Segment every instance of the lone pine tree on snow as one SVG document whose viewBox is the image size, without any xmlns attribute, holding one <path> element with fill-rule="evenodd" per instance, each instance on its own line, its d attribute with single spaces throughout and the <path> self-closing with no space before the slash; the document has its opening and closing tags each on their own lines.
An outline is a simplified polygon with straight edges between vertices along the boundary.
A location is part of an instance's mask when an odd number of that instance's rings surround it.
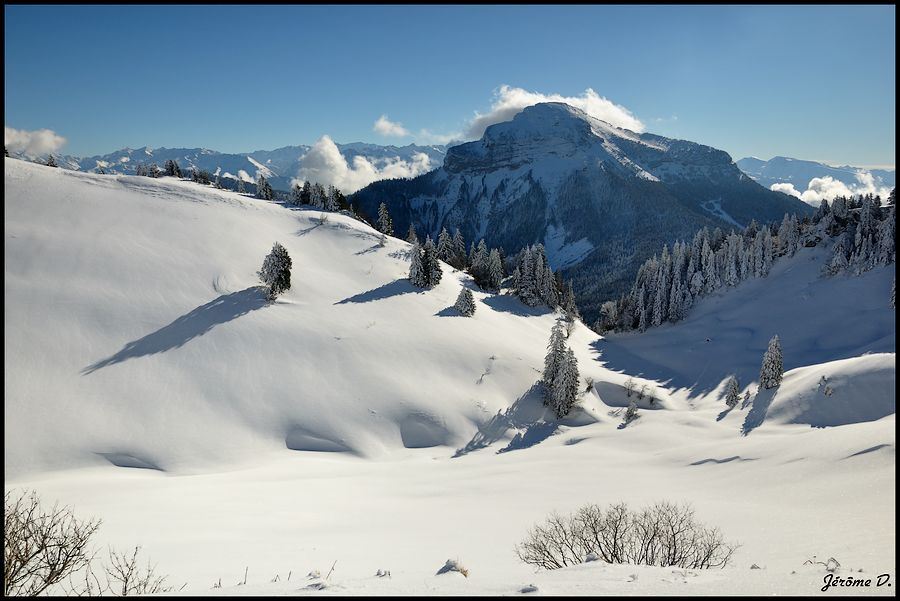
<svg viewBox="0 0 900 601">
<path fill-rule="evenodd" d="M 729 383 L 727 389 L 726 403 L 728 407 L 732 407 L 736 406 L 740 399 L 737 379 L 733 376 L 729 379 Z"/>
<path fill-rule="evenodd" d="M 436 249 L 429 235 L 421 248 L 421 260 L 423 272 L 422 284 L 415 284 L 421 287 L 426 287 L 430 288 L 436 286 L 440 281 L 442 277 L 442 271 L 439 260 L 437 257 Z M 413 249 L 418 248 L 418 244 L 414 244 Z"/>
<path fill-rule="evenodd" d="M 379 205 L 378 214 L 377 225 L 380 232 L 388 236 L 393 236 L 394 233 L 392 220 L 388 211 L 386 204 L 383 202 Z"/>
<path fill-rule="evenodd" d="M 760 384 L 763 388 L 768 389 L 778 386 L 781 382 L 783 375 L 783 356 L 778 336 L 776 334 L 769 342 L 768 348 L 763 357 L 760 375 Z"/>
<path fill-rule="evenodd" d="M 458 312 L 464 316 L 469 317 L 473 315 L 476 309 L 474 297 L 471 291 L 467 288 L 463 287 L 455 303 L 454 307 Z"/>
<path fill-rule="evenodd" d="M 577 361 L 572 350 L 566 347 L 562 328 L 558 325 L 553 328 L 548 346 L 548 351 L 545 357 L 545 365 L 542 379 L 544 384 L 544 404 L 552 408 L 559 419 L 569 413 L 576 400 L 579 386 L 579 375 L 577 367 Z"/>
<path fill-rule="evenodd" d="M 422 260 L 422 252 L 419 243 L 414 243 L 410 251 L 411 261 L 409 275 L 409 280 L 412 285 L 422 288 L 426 286 L 426 282 L 424 268 Z"/>
<path fill-rule="evenodd" d="M 261 269 L 258 274 L 262 282 L 268 287 L 267 295 L 270 300 L 274 300 L 278 295 L 291 288 L 290 275 L 290 270 L 292 266 L 292 261 L 286 249 L 279 243 L 275 242 L 271 251 L 265 258 Z"/>
</svg>

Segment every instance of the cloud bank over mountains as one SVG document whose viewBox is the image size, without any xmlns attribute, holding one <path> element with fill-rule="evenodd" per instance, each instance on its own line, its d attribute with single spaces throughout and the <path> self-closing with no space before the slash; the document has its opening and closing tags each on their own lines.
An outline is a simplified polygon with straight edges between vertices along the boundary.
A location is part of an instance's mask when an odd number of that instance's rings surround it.
<svg viewBox="0 0 900 601">
<path fill-rule="evenodd" d="M 31 131 L 17 129 L 5 126 L 5 148 L 14 154 L 19 154 L 29 157 L 40 157 L 57 152 L 68 140 L 49 129 L 42 129 Z"/>
<path fill-rule="evenodd" d="M 847 196 L 863 194 L 879 195 L 884 199 L 891 193 L 889 188 L 876 186 L 873 175 L 865 171 L 860 171 L 855 176 L 859 184 L 849 185 L 830 176 L 819 177 L 811 179 L 806 190 L 800 192 L 792 183 L 775 183 L 770 186 L 771 190 L 791 195 L 813 205 L 820 205 L 823 199 L 831 200 L 838 196 Z"/>
<path fill-rule="evenodd" d="M 425 153 L 415 153 L 409 161 L 399 158 L 373 159 L 360 155 L 354 156 L 351 163 L 346 160 L 335 143 L 328 135 L 323 135 L 300 160 L 300 166 L 296 177 L 291 185 L 305 181 L 316 181 L 326 185 L 334 185 L 345 193 L 352 193 L 377 180 L 397 178 L 411 178 L 437 168 Z"/>
</svg>

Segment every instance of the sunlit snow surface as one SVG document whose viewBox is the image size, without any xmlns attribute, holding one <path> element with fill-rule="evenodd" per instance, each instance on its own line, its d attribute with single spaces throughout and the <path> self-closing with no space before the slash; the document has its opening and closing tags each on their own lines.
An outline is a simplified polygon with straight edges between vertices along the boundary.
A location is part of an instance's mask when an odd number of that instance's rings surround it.
<svg viewBox="0 0 900 601">
<path fill-rule="evenodd" d="M 77 515 L 103 518 L 97 544 L 139 545 L 176 587 L 190 594 L 516 594 L 533 584 L 538 594 L 819 594 L 825 566 L 803 562 L 836 557 L 843 577 L 892 573 L 895 559 L 895 323 L 889 299 L 894 266 L 856 277 L 820 278 L 828 249 L 802 249 L 794 259 L 778 261 L 770 276 L 700 302 L 684 322 L 638 333 L 600 338 L 580 324 L 569 338 L 583 376 L 596 382 L 574 415 L 557 425 L 545 414 L 534 389 L 555 315 L 476 290 L 476 316 L 461 318 L 450 308 L 468 277 L 445 266 L 441 285 L 424 293 L 407 284 L 407 244 L 392 238 L 381 248 L 374 230 L 347 217 L 285 207 L 182 181 L 75 173 L 9 159 L 5 160 L 5 488 L 35 487 L 45 499 L 73 505 Z M 539 574 L 515 558 L 514 545 L 553 509 L 566 513 L 584 504 L 624 501 L 636 506 L 664 499 L 694 503 L 698 517 L 741 545 L 729 569 L 704 572 L 593 563 Z M 293 257 L 292 288 L 273 305 L 264 303 L 254 274 L 277 239 Z M 755 395 L 760 358 L 773 333 L 781 337 L 787 372 L 780 388 Z M 629 376 L 657 400 L 642 399 L 639 419 L 620 429 Z M 725 412 L 724 385 L 734 373 L 751 401 Z M 436 574 L 447 559 L 457 559 L 470 573 Z M 890 587 L 830 591 L 892 594 Z M 306 588 L 322 580 L 334 564 L 324 589 Z"/>
</svg>

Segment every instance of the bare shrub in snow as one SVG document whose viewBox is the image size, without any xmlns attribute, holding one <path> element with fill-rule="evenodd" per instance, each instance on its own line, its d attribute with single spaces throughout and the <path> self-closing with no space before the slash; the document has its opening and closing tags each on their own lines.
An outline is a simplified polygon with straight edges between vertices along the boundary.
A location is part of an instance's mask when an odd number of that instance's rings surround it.
<svg viewBox="0 0 900 601">
<path fill-rule="evenodd" d="M 102 522 L 98 519 L 78 520 L 69 508 L 55 505 L 49 510 L 42 508 L 37 493 L 33 491 L 9 492 L 5 496 L 4 529 L 4 594 L 10 596 L 35 596 L 45 593 L 49 588 L 89 565 L 92 555 L 88 547 L 90 539 Z"/>
<path fill-rule="evenodd" d="M 161 576 L 156 573 L 156 566 L 150 564 L 149 559 L 145 568 L 138 565 L 138 554 L 141 547 L 135 546 L 133 553 L 119 552 L 112 548 L 108 548 L 109 563 L 104 568 L 107 578 L 107 589 L 116 596 L 140 595 L 173 591 L 172 587 L 165 587 L 166 576 Z"/>
<path fill-rule="evenodd" d="M 544 523 L 535 525 L 525 540 L 516 547 L 517 556 L 526 563 L 546 569 L 555 569 L 585 562 L 586 557 L 594 557 L 608 563 L 671 566 L 693 569 L 722 568 L 728 564 L 737 546 L 724 541 L 721 532 L 716 528 L 709 528 L 695 521 L 692 506 L 661 502 L 637 511 L 630 511 L 623 502 L 605 509 L 596 505 L 586 505 L 568 517 L 552 513 Z"/>
<path fill-rule="evenodd" d="M 626 392 L 627 397 L 631 397 L 632 393 L 636 390 L 636 385 L 633 379 L 629 377 L 625 382 L 623 386 Z"/>
</svg>

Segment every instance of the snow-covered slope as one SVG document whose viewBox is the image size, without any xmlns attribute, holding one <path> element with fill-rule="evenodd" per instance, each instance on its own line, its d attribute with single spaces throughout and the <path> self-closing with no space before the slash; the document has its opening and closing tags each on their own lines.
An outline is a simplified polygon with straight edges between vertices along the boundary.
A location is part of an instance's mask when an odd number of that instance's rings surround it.
<svg viewBox="0 0 900 601">
<path fill-rule="evenodd" d="M 666 383 L 665 387 L 689 406 L 725 394 L 720 387 L 731 374 L 738 378 L 742 394 L 748 389 L 754 397 L 746 408 L 752 409 L 750 416 L 737 411 L 723 419 L 741 419 L 741 428 L 746 434 L 765 422 L 829 426 L 875 420 L 894 413 L 895 312 L 889 305 L 894 266 L 879 267 L 860 276 L 822 277 L 822 269 L 831 257 L 831 244 L 800 249 L 794 257 L 776 260 L 769 277 L 751 279 L 726 292 L 702 299 L 683 322 L 663 325 L 645 332 L 608 335 L 595 344 L 606 367 L 621 372 L 646 375 Z M 785 381 L 778 389 L 756 395 L 762 354 L 772 336 L 778 335 L 784 352 Z"/>
<path fill-rule="evenodd" d="M 449 147 L 442 168 L 410 180 L 376 182 L 354 194 L 351 200 L 369 214 L 376 214 L 380 202 L 386 202 L 398 231 L 406 231 L 412 221 L 420 232 L 436 237 L 444 226 L 452 233 L 458 227 L 468 242 L 484 238 L 489 246 L 500 246 L 510 256 L 529 244 L 543 243 L 553 269 L 565 269 L 575 288 L 578 303 L 589 320 L 597 319 L 598 299 L 617 296 L 629 286 L 640 263 L 664 245 L 689 238 L 703 226 L 729 228 L 746 226 L 753 218 L 760 222 L 780 220 L 785 213 L 809 214 L 812 208 L 796 199 L 764 189 L 741 172 L 725 152 L 701 144 L 619 129 L 564 103 L 541 103 L 524 109 L 509 121 L 489 126 L 481 140 Z"/>
<path fill-rule="evenodd" d="M 507 297 L 482 305 L 472 320 L 448 312 L 467 278 L 448 272 L 439 287 L 425 294 L 406 282 L 408 244 L 392 239 L 382 248 L 373 229 L 336 213 L 320 224 L 318 212 L 296 210 L 168 178 L 93 175 L 53 169 L 10 160 L 6 171 L 6 399 L 6 469 L 71 466 L 127 457 L 168 470 L 199 461 L 232 460 L 261 449 L 343 450 L 372 456 L 394 448 L 463 444 L 478 422 L 506 407 L 534 383 L 554 317 L 525 318 L 528 311 Z M 271 307 L 264 304 L 255 274 L 275 240 L 285 245 L 294 261 L 293 288 Z"/>
<path fill-rule="evenodd" d="M 895 557 L 894 312 L 887 306 L 893 272 L 882 267 L 857 278 L 819 278 L 823 249 L 802 249 L 793 259 L 779 261 L 767 279 L 748 280 L 727 294 L 705 298 L 679 324 L 603 339 L 579 324 L 567 341 L 594 388 L 581 394 L 580 409 L 561 423 L 548 419 L 534 390 L 554 316 L 511 299 L 474 291 L 479 307 L 470 320 L 449 309 L 467 278 L 445 266 L 443 282 L 427 293 L 408 287 L 406 243 L 391 238 L 383 248 L 371 228 L 341 215 L 289 208 L 182 181 L 80 173 L 5 160 L 5 488 L 35 487 L 45 500 L 73 504 L 77 515 L 103 518 L 98 544 L 137 545 L 186 593 L 278 594 L 308 591 L 306 573 L 334 569 L 325 591 L 353 594 L 512 594 L 533 583 L 543 593 L 817 593 L 825 567 L 805 560 L 838 558 L 842 576 L 891 572 Z M 734 565 L 720 572 L 683 573 L 669 569 L 595 565 L 538 574 L 517 559 L 512 546 L 551 511 L 569 512 L 587 503 L 625 502 L 637 506 L 663 499 L 694 504 L 698 518 L 741 544 Z M 293 257 L 292 288 L 273 305 L 263 303 L 254 274 L 277 239 Z M 787 372 L 780 388 L 757 396 L 755 382 L 764 345 L 773 333 L 781 335 Z M 724 413 L 724 381 L 733 372 L 752 394 L 748 404 Z M 647 387 L 637 420 L 621 428 L 628 379 Z M 451 557 L 469 568 L 469 576 L 434 574 Z M 374 578 L 377 569 L 391 570 L 391 578 Z M 235 587 L 248 569 L 248 586 Z"/>
</svg>

